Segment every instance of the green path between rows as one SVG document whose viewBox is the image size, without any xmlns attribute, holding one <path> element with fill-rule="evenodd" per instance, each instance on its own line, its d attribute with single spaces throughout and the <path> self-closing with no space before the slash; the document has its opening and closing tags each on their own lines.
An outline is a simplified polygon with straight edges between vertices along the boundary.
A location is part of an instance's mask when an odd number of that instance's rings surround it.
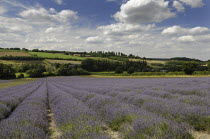
<svg viewBox="0 0 210 139">
<path fill-rule="evenodd" d="M 33 79 L 29 78 L 25 79 L 27 78 L 23 79 L 18 79 L 8 82 L 4 83 L 0 83 L 0 89 L 7 88 L 9 87 L 16 86 L 28 83 L 36 81 L 38 79 Z"/>
</svg>

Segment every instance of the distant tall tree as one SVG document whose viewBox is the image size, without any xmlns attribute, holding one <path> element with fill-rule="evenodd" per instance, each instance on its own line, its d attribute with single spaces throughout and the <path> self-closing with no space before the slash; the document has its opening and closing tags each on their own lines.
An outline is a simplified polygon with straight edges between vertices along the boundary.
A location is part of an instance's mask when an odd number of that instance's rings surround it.
<svg viewBox="0 0 210 139">
<path fill-rule="evenodd" d="M 13 69 L 12 65 L 1 64 L 0 62 L 0 79 L 11 79 L 16 78 L 15 73 L 16 73 L 14 67 Z"/>
<path fill-rule="evenodd" d="M 183 69 L 185 73 L 185 74 L 192 75 L 194 71 L 196 71 L 198 67 L 198 63 L 194 61 L 189 61 L 191 62 L 187 62 L 183 65 Z"/>
<path fill-rule="evenodd" d="M 123 67 L 119 66 L 115 69 L 115 73 L 118 74 L 124 73 L 123 72 Z"/>
<path fill-rule="evenodd" d="M 208 66 L 208 70 L 210 71 L 210 61 L 209 59 L 207 66 Z"/>
<path fill-rule="evenodd" d="M 131 66 L 131 67 L 128 68 L 127 73 L 130 74 L 134 73 L 135 72 L 135 68 Z"/>
</svg>

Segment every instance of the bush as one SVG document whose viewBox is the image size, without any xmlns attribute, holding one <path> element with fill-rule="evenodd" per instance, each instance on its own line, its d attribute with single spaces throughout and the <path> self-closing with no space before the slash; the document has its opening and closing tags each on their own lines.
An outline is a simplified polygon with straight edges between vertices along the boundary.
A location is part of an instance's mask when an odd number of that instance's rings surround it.
<svg viewBox="0 0 210 139">
<path fill-rule="evenodd" d="M 28 70 L 26 73 L 28 74 L 30 78 L 43 77 L 44 77 L 44 76 L 43 72 L 38 69 L 34 69 L 32 70 Z"/>
<path fill-rule="evenodd" d="M 51 76 L 56 76 L 56 74 L 51 72 L 45 72 L 44 74 L 46 77 Z"/>
<path fill-rule="evenodd" d="M 16 78 L 15 71 L 15 70 L 12 66 L 12 65 L 1 64 L 0 62 L 0 79 L 12 79 Z"/>
<path fill-rule="evenodd" d="M 130 67 L 129 69 L 128 67 L 127 73 L 130 74 L 134 73 L 135 71 L 134 67 Z"/>
<path fill-rule="evenodd" d="M 115 71 L 116 74 L 122 74 L 123 72 L 123 68 L 119 66 L 119 67 L 116 68 Z"/>
<path fill-rule="evenodd" d="M 183 67 L 183 71 L 184 69 L 185 74 L 190 75 L 192 75 L 194 72 L 194 70 L 195 72 L 198 67 L 198 64 L 196 62 L 192 61 L 193 62 L 186 62 Z"/>
<path fill-rule="evenodd" d="M 22 73 L 18 75 L 17 78 L 19 79 L 24 78 L 24 73 L 23 75 Z"/>
</svg>

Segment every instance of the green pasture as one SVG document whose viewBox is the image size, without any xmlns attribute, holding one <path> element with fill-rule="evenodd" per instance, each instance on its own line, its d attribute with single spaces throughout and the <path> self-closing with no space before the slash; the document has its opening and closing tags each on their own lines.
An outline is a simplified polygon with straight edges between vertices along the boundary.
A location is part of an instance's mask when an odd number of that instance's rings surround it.
<svg viewBox="0 0 210 139">
<path fill-rule="evenodd" d="M 79 60 L 80 61 L 85 59 L 86 58 L 76 56 L 64 55 L 65 54 L 51 53 L 37 52 L 27 52 L 33 56 L 35 56 L 45 58 L 53 58 L 68 59 L 72 59 Z"/>
<path fill-rule="evenodd" d="M 21 50 L 14 50 L 4 49 L 0 49 L 0 52 L 25 52 Z"/>
<path fill-rule="evenodd" d="M 94 77 L 141 77 L 145 78 L 150 77 L 156 78 L 157 76 L 157 78 L 162 77 L 166 78 L 181 77 L 206 77 L 210 76 L 210 71 L 197 71 L 192 74 L 194 75 L 187 75 L 183 72 L 136 72 L 132 74 L 128 74 L 127 72 L 123 72 L 122 74 L 117 74 L 113 71 L 109 71 L 111 72 L 91 72 L 91 76 Z"/>
<path fill-rule="evenodd" d="M 15 65 L 28 64 L 43 64 L 43 60 L 28 60 L 30 61 L 23 60 L 0 60 L 0 63 L 6 64 L 10 65 L 8 64 Z"/>
<path fill-rule="evenodd" d="M 0 89 L 6 88 L 14 86 L 16 86 L 28 83 L 36 81 L 36 79 L 32 79 L 28 78 L 27 79 L 23 78 L 25 79 L 18 79 L 8 82 L 4 83 L 0 83 Z"/>
</svg>

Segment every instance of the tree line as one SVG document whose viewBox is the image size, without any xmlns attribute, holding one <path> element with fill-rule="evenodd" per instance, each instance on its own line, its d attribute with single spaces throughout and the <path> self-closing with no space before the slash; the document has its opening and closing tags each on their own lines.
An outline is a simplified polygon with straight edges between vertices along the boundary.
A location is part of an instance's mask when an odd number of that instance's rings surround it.
<svg viewBox="0 0 210 139">
<path fill-rule="evenodd" d="M 11 79 L 20 78 L 24 78 L 24 74 L 22 73 L 25 73 L 29 76 L 27 77 L 34 78 L 44 77 L 53 76 L 65 76 L 82 75 L 89 75 L 89 72 L 83 69 L 79 66 L 75 66 L 70 64 L 56 64 L 55 69 L 53 72 L 49 70 L 46 67 L 46 65 L 38 64 L 23 64 L 19 66 L 15 67 L 13 65 L 9 65 L 0 63 L 0 79 Z M 21 73 L 17 76 L 16 78 L 16 73 Z"/>
<path fill-rule="evenodd" d="M 87 60 L 83 60 L 81 64 L 81 67 L 86 70 L 92 72 L 110 71 L 127 71 L 127 70 L 132 68 L 135 72 L 150 71 L 151 67 L 146 64 L 148 63 L 144 60 L 140 61 L 129 61 L 123 62 L 107 60 L 99 60 L 89 59 L 85 59 Z"/>
</svg>

